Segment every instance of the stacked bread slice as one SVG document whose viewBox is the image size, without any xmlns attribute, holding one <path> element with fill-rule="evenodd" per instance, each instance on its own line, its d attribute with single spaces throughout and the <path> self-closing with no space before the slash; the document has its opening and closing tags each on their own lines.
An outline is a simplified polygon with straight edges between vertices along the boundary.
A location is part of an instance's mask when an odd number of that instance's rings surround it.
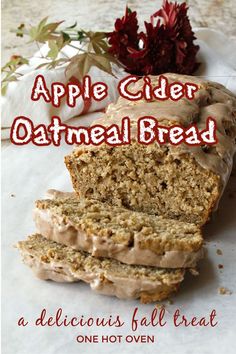
<svg viewBox="0 0 236 354">
<path fill-rule="evenodd" d="M 25 263 L 29 265 L 40 278 L 69 282 L 81 280 L 90 284 L 92 289 L 104 294 L 116 296 L 120 298 L 140 298 L 143 303 L 166 299 L 170 294 L 177 290 L 184 277 L 187 268 L 195 268 L 198 260 L 203 256 L 203 240 L 200 227 L 208 220 L 211 212 L 216 207 L 232 168 L 232 160 L 235 149 L 236 125 L 236 98 L 222 86 L 195 78 L 170 74 L 169 81 L 194 82 L 200 87 L 196 98 L 190 101 L 183 98 L 178 103 L 166 101 L 158 102 L 154 101 L 135 103 L 119 99 L 117 104 L 109 107 L 106 116 L 100 123 L 104 125 L 115 123 L 119 124 L 123 115 L 130 116 L 133 125 L 141 115 L 153 115 L 163 124 L 182 124 L 186 126 L 196 123 L 202 128 L 209 114 L 214 116 L 218 125 L 217 137 L 219 142 L 215 147 L 208 146 L 191 148 L 187 146 L 159 146 L 156 142 L 149 146 L 140 145 L 133 136 L 132 145 L 113 147 L 105 145 L 79 147 L 65 159 L 76 194 L 51 191 L 49 199 L 36 201 L 34 218 L 38 233 L 17 244 Z M 158 79 L 152 77 L 153 82 Z"/>
<path fill-rule="evenodd" d="M 17 243 L 22 255 L 23 261 L 32 268 L 38 277 L 61 282 L 84 281 L 90 284 L 91 288 L 103 294 L 114 295 L 120 298 L 140 298 L 142 302 L 147 302 L 165 299 L 172 293 L 177 290 L 184 277 L 186 267 L 195 267 L 197 262 L 203 255 L 202 245 L 203 241 L 200 229 L 193 224 L 129 210 L 123 207 L 109 206 L 105 203 L 90 199 L 79 199 L 75 194 L 64 193 L 53 190 L 48 192 L 51 198 L 36 201 L 35 205 L 34 216 L 36 227 L 38 233 L 30 236 L 27 240 Z"/>
</svg>

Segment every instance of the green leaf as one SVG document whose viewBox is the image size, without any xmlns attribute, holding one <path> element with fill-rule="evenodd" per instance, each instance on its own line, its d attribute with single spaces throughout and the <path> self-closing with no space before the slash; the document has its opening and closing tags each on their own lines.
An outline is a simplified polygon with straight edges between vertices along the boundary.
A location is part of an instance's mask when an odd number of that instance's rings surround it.
<svg viewBox="0 0 236 354">
<path fill-rule="evenodd" d="M 93 53 L 89 53 L 90 59 L 93 65 L 97 67 L 103 71 L 109 74 L 113 75 L 112 72 L 111 63 L 108 58 L 107 59 L 104 55 L 100 54 Z"/>
<path fill-rule="evenodd" d="M 55 33 L 55 32 L 58 27 L 63 21 L 52 23 L 50 23 L 46 24 L 47 20 L 47 18 L 45 18 L 36 26 L 31 27 L 29 31 L 29 35 L 31 39 L 31 41 L 35 41 L 38 42 L 43 43 L 52 39 L 57 39 L 59 34 Z"/>
<path fill-rule="evenodd" d="M 67 29 L 74 29 L 77 25 L 77 21 L 74 21 L 76 22 L 72 25 L 68 27 L 65 28 Z"/>
<path fill-rule="evenodd" d="M 39 23 L 37 27 L 38 27 L 39 31 L 44 27 L 48 19 L 48 15 L 47 17 L 43 18 Z"/>
<path fill-rule="evenodd" d="M 92 48 L 96 54 L 101 54 L 102 52 L 102 50 L 100 46 L 96 43 L 90 43 L 90 44 Z"/>
<path fill-rule="evenodd" d="M 106 37 L 105 33 L 101 32 L 97 32 L 87 31 L 88 32 L 84 32 L 86 37 L 87 37 L 89 42 L 88 45 L 88 51 L 90 52 L 94 52 L 97 54 L 102 54 L 107 52 L 108 50 L 108 45 L 105 39 L 106 39 Z"/>
<path fill-rule="evenodd" d="M 85 38 L 85 32 L 81 30 L 82 31 L 77 31 L 77 40 L 80 41 Z"/>
<path fill-rule="evenodd" d="M 119 66 L 121 66 L 118 60 L 113 56 L 109 53 L 104 53 L 103 56 L 108 60 L 113 63 Z"/>
<path fill-rule="evenodd" d="M 48 45 L 50 49 L 47 55 L 47 57 L 51 58 L 52 59 L 56 59 L 59 53 L 60 48 L 58 46 L 56 42 L 52 40 L 49 40 L 48 43 Z"/>
<path fill-rule="evenodd" d="M 103 40 L 100 40 L 102 41 L 98 41 L 100 42 L 98 43 L 101 48 L 102 48 L 104 52 L 107 52 L 109 47 L 108 48 L 108 44 Z"/>
<path fill-rule="evenodd" d="M 28 59 L 25 58 L 21 56 L 12 56 L 10 60 L 2 67 L 1 71 L 3 72 L 7 72 L 11 73 L 15 71 L 18 67 L 24 64 L 28 64 Z"/>
<path fill-rule="evenodd" d="M 86 62 L 88 53 L 84 53 L 82 54 L 78 54 L 72 57 L 67 67 L 65 72 L 66 76 L 70 77 L 74 75 L 76 75 L 80 81 L 81 80 L 82 80 L 84 75 L 86 75 L 84 68 L 86 64 L 86 66 L 87 66 Z"/>
<path fill-rule="evenodd" d="M 44 32 L 53 32 L 57 29 L 60 24 L 64 22 L 65 21 L 59 21 L 61 22 L 51 23 L 50 23 L 44 26 L 42 29 Z"/>
<path fill-rule="evenodd" d="M 131 14 L 132 12 L 131 8 L 127 7 L 128 14 Z"/>
<path fill-rule="evenodd" d="M 94 66 L 107 73 L 113 75 L 111 66 L 111 62 L 108 57 L 104 56 L 104 54 L 88 53 L 84 53 L 82 54 L 78 54 L 71 58 L 71 59 L 66 69 L 66 77 L 70 77 L 74 75 L 81 81 L 86 74 L 88 74 L 90 69 Z"/>
<path fill-rule="evenodd" d="M 17 81 L 17 79 L 18 79 L 16 75 L 11 74 L 11 75 L 6 76 L 1 82 L 1 94 L 4 95 L 6 94 L 7 89 L 9 82 Z"/>
<path fill-rule="evenodd" d="M 63 31 L 61 32 L 64 40 L 64 42 L 70 42 L 70 36 L 66 33 Z"/>
<path fill-rule="evenodd" d="M 8 84 L 6 82 L 2 82 L 1 87 L 1 95 L 4 96 L 5 96 L 7 89 Z"/>
<path fill-rule="evenodd" d="M 18 80 L 18 77 L 23 75 L 20 75 L 22 74 L 16 72 L 16 69 L 22 65 L 24 64 L 28 64 L 28 59 L 18 56 L 14 55 L 16 56 L 12 56 L 10 60 L 2 67 L 1 72 L 5 74 L 1 82 L 1 86 L 2 94 L 3 96 L 6 92 L 7 87 L 9 83 L 9 82 Z"/>
</svg>

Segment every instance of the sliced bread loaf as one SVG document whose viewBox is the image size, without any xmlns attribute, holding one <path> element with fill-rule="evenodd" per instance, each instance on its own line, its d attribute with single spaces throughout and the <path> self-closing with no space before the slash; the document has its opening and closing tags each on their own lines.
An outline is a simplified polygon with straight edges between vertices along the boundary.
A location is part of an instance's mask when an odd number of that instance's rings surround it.
<svg viewBox="0 0 236 354">
<path fill-rule="evenodd" d="M 200 79 L 196 77 L 173 74 L 166 74 L 169 83 L 178 82 L 184 83 L 188 82 L 197 84 L 199 88 L 193 100 L 189 100 L 184 97 L 177 102 L 170 100 L 148 100 L 130 101 L 120 98 L 117 103 L 109 106 L 105 116 L 93 123 L 108 126 L 114 124 L 121 125 L 122 117 L 129 117 L 131 122 L 131 130 L 132 144 L 114 147 L 104 144 L 97 146 L 86 146 L 76 147 L 74 151 L 64 159 L 70 174 L 75 191 L 80 197 L 93 198 L 101 201 L 105 201 L 113 205 L 124 206 L 133 210 L 156 214 L 202 225 L 208 220 L 211 212 L 215 209 L 226 184 L 232 168 L 233 155 L 236 149 L 235 141 L 236 133 L 236 97 L 222 85 Z M 137 119 L 147 116 L 155 117 L 161 126 L 180 124 L 186 127 L 196 124 L 199 130 L 205 129 L 207 117 L 214 117 L 217 127 L 217 144 L 212 146 L 191 146 L 184 144 L 174 146 L 170 144 L 160 145 L 156 142 L 149 145 L 142 145 L 137 142 Z M 136 92 L 142 89 L 143 81 L 140 80 L 129 90 Z M 158 77 L 150 77 L 153 86 L 158 83 Z"/>
</svg>

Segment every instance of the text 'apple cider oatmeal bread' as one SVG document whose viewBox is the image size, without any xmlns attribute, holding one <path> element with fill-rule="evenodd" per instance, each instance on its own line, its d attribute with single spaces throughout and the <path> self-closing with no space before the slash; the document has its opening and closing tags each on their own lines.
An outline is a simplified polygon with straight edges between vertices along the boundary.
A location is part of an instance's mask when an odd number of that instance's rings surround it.
<svg viewBox="0 0 236 354">
<path fill-rule="evenodd" d="M 140 212 L 132 211 L 123 207 L 111 206 L 105 203 L 91 199 L 81 199 L 75 196 L 68 197 L 68 192 L 64 197 L 62 192 L 53 191 L 54 199 L 47 199 L 35 201 L 34 218 L 36 226 L 38 232 L 48 239 L 70 246 L 75 249 L 82 250 L 91 253 L 92 256 L 113 258 L 127 264 L 134 264 L 147 265 L 168 268 L 196 267 L 197 261 L 203 256 L 203 240 L 200 229 L 196 225 L 172 219 L 167 219 L 161 216 L 152 215 Z"/>
<path fill-rule="evenodd" d="M 209 219 L 210 214 L 216 207 L 231 172 L 233 159 L 236 147 L 235 143 L 236 131 L 236 99 L 234 95 L 221 85 L 195 77 L 172 74 L 166 74 L 169 83 L 178 81 L 182 83 L 187 82 L 198 84 L 199 89 L 192 100 L 183 98 L 176 102 L 171 100 L 159 101 L 155 100 L 149 101 L 130 101 L 120 98 L 117 103 L 109 106 L 105 116 L 93 123 L 108 126 L 115 124 L 120 125 L 123 117 L 130 117 L 132 144 L 114 147 L 104 144 L 97 146 L 86 146 L 76 147 L 72 153 L 64 159 L 70 173 L 74 189 L 80 197 L 93 198 L 101 201 L 105 201 L 113 205 L 124 206 L 133 210 L 160 215 L 202 225 Z M 179 124 L 186 127 L 194 123 L 200 130 L 205 129 L 208 117 L 214 118 L 217 126 L 216 134 L 218 142 L 211 146 L 189 146 L 183 143 L 176 146 L 170 144 L 160 145 L 156 142 L 149 145 L 143 145 L 137 142 L 136 137 L 137 120 L 145 116 L 154 116 L 161 125 L 170 125 Z M 136 93 L 142 87 L 143 81 L 141 80 L 133 85 L 133 89 Z M 151 77 L 153 85 L 158 84 L 158 77 Z"/>
<path fill-rule="evenodd" d="M 180 284 L 184 278 L 185 270 L 181 269 L 164 269 L 144 266 L 128 265 L 123 264 L 117 261 L 105 258 L 99 259 L 93 257 L 87 253 L 75 250 L 73 248 L 48 240 L 39 234 L 29 236 L 27 240 L 18 242 L 17 247 L 20 251 L 23 260 L 34 272 L 40 279 L 50 279 L 59 282 L 75 282 L 81 280 L 90 284 L 91 289 L 99 293 L 106 295 L 110 295 L 125 299 L 135 299 L 140 298 L 141 302 L 146 303 L 154 301 L 160 301 L 169 297 L 173 292 L 177 291 Z"/>
</svg>

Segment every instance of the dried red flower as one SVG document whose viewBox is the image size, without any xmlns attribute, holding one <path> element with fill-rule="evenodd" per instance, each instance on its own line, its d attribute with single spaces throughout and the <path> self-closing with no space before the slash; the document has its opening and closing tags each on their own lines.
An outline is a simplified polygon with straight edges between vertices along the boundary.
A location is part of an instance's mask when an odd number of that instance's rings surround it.
<svg viewBox="0 0 236 354">
<path fill-rule="evenodd" d="M 145 22 L 145 32 L 138 32 L 138 28 L 137 13 L 127 9 L 124 17 L 116 20 L 114 32 L 108 33 L 108 41 L 110 45 L 109 51 L 122 63 L 127 71 L 133 74 L 140 75 L 146 75 L 151 74 L 155 75 L 167 72 L 172 72 L 186 74 L 191 74 L 196 70 L 199 64 L 196 61 L 196 55 L 200 47 L 194 44 L 195 37 L 187 14 L 188 9 L 186 3 L 179 4 L 170 2 L 165 0 L 161 9 L 152 15 L 150 23 Z M 156 25 L 154 22 L 157 17 Z"/>
<path fill-rule="evenodd" d="M 125 14 L 121 19 L 117 19 L 115 23 L 115 28 L 113 32 L 107 34 L 109 43 L 111 47 L 109 48 L 109 52 L 115 56 L 125 67 L 127 71 L 132 72 L 132 68 L 134 64 L 134 61 L 132 57 L 128 55 L 128 48 L 131 47 L 137 50 L 139 49 L 138 26 L 137 15 L 136 11 L 132 12 L 127 6 Z"/>
</svg>

